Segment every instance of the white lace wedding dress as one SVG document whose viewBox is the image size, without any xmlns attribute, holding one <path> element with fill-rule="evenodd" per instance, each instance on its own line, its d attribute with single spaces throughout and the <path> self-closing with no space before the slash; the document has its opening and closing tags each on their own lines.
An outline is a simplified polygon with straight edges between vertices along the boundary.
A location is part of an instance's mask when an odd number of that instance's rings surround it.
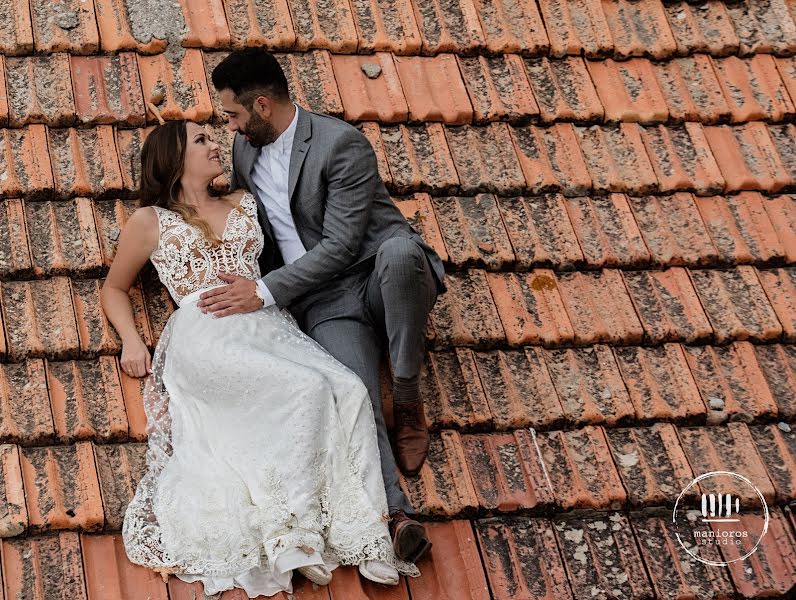
<svg viewBox="0 0 796 600">
<path fill-rule="evenodd" d="M 299 329 L 291 314 L 272 306 L 251 313 L 215 318 L 195 306 L 201 292 L 224 283 L 217 278 L 219 270 L 256 280 L 260 275 L 256 259 L 263 246 L 263 235 L 256 217 L 256 199 L 248 193 L 228 216 L 221 245 L 213 247 L 196 227 L 185 222 L 176 212 L 156 207 L 160 229 L 159 245 L 150 257 L 160 277 L 179 306 L 170 318 L 153 355 L 153 375 L 147 379 L 144 396 L 148 432 L 147 469 L 125 514 L 122 540 L 132 563 L 172 573 L 186 581 L 202 581 L 207 595 L 239 586 L 251 597 L 291 590 L 291 569 L 310 564 L 326 564 L 329 568 L 376 558 L 394 565 L 402 574 L 419 575 L 416 566 L 395 559 L 387 526 L 387 504 L 381 473 L 375 426 L 368 392 L 359 378 Z"/>
</svg>

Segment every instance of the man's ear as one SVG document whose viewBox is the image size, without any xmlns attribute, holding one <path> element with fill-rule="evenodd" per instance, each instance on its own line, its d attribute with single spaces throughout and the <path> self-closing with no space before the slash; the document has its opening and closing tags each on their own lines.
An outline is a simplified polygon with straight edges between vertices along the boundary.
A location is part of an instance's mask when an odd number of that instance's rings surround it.
<svg viewBox="0 0 796 600">
<path fill-rule="evenodd" d="M 261 95 L 255 98 L 253 104 L 252 111 L 258 114 L 262 118 L 266 120 L 270 119 L 273 107 L 272 100 L 266 96 Z"/>
</svg>

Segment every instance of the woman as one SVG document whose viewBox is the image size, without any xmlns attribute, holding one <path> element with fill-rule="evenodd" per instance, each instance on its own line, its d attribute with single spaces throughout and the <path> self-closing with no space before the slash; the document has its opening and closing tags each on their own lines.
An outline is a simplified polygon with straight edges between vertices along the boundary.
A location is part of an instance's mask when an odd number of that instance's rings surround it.
<svg viewBox="0 0 796 600">
<path fill-rule="evenodd" d="M 222 284 L 220 272 L 259 279 L 258 257 L 265 239 L 256 219 L 256 200 L 248 193 L 216 198 L 209 193 L 210 182 L 223 172 L 216 143 L 194 122 L 174 121 L 158 126 L 147 138 L 142 150 L 141 207 L 132 214 L 120 237 L 116 255 L 102 290 L 102 306 L 122 341 L 121 368 L 135 378 L 149 374 L 144 395 L 148 434 L 147 469 L 125 514 L 123 537 L 129 560 L 188 581 L 203 581 L 207 595 L 240 586 L 252 597 L 291 590 L 291 575 L 294 568 L 316 583 L 327 584 L 337 564 L 357 564 L 362 575 L 379 583 L 397 584 L 399 573 L 418 576 L 416 566 L 395 559 L 386 522 L 387 504 L 380 471 L 375 425 L 367 390 L 359 378 L 300 330 L 290 314 L 274 306 L 218 319 L 195 306 L 201 292 Z M 128 290 L 148 259 L 179 307 L 170 317 L 152 359 L 136 330 Z"/>
</svg>

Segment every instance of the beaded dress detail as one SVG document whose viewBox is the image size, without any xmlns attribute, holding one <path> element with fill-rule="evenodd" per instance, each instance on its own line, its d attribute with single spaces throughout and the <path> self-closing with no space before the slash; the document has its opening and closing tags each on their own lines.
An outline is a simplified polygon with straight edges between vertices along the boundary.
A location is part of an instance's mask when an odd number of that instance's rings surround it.
<svg viewBox="0 0 796 600">
<path fill-rule="evenodd" d="M 122 537 L 131 562 L 176 575 L 184 581 L 202 581 L 208 596 L 233 587 L 242 587 L 250 598 L 291 590 L 292 569 L 309 564 L 325 564 L 328 568 L 375 559 L 391 563 L 404 575 L 418 576 L 416 565 L 395 559 L 386 521 L 387 503 L 381 473 L 375 425 L 368 392 L 360 378 L 299 329 L 291 314 L 272 305 L 251 313 L 216 318 L 195 306 L 201 292 L 223 284 L 219 271 L 254 279 L 260 276 L 257 258 L 264 245 L 254 197 L 248 192 L 227 218 L 220 244 L 213 246 L 196 226 L 186 223 L 178 213 L 156 206 L 160 242 L 150 258 L 160 277 L 179 307 L 169 319 L 152 358 L 153 373 L 145 381 L 144 398 L 148 437 L 146 470 L 126 511 Z"/>
</svg>

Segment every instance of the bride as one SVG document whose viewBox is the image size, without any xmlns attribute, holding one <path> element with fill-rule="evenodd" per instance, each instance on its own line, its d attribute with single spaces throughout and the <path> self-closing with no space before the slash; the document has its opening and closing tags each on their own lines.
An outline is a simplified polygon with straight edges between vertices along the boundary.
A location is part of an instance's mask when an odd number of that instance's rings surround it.
<svg viewBox="0 0 796 600">
<path fill-rule="evenodd" d="M 141 207 L 132 214 L 120 236 L 116 255 L 102 290 L 102 306 L 122 341 L 121 369 L 135 378 L 148 375 L 144 395 L 148 434 L 147 469 L 126 512 L 123 527 L 124 544 L 130 561 L 188 581 L 202 581 L 206 595 L 241 586 L 250 597 L 290 592 L 293 569 L 317 584 L 327 584 L 338 564 L 357 565 L 363 576 L 379 583 L 397 584 L 400 573 L 417 577 L 416 566 L 395 558 L 387 524 L 387 503 L 381 474 L 375 425 L 367 389 L 359 378 L 300 330 L 290 314 L 274 306 L 218 319 L 195 306 L 201 292 L 223 284 L 225 273 L 259 279 L 258 256 L 265 240 L 257 219 L 255 199 L 249 192 L 214 198 L 208 191 L 211 181 L 223 173 L 217 145 L 199 125 L 189 121 L 171 121 L 154 129 L 142 148 Z M 171 316 L 151 358 L 136 329 L 128 291 L 148 259 L 179 307 Z"/>
</svg>

